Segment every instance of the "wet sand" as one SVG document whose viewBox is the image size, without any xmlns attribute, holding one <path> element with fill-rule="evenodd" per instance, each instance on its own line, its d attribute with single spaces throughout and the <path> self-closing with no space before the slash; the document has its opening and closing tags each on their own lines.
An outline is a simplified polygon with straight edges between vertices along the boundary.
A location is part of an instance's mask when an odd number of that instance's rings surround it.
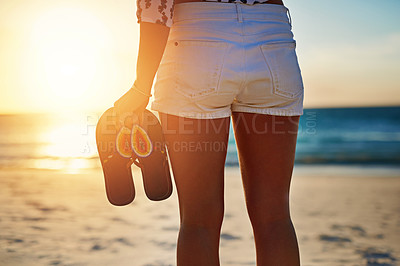
<svg viewBox="0 0 400 266">
<path fill-rule="evenodd" d="M 161 202 L 151 202 L 144 195 L 139 172 L 134 171 L 137 194 L 134 203 L 124 207 L 114 207 L 108 203 L 105 194 L 101 170 L 84 171 L 78 174 L 68 174 L 56 171 L 26 170 L 0 170 L 0 265 L 175 265 L 175 250 L 179 223 L 176 192 L 168 200 Z M 349 171 L 333 167 L 322 172 L 320 168 L 300 167 L 295 170 L 293 179 L 291 204 L 293 221 L 298 234 L 302 265 L 396 265 L 400 259 L 400 173 L 383 174 L 379 171 L 357 169 Z M 255 265 L 255 256 L 252 232 L 245 208 L 239 172 L 238 168 L 226 168 L 226 209 L 221 238 L 221 265 Z"/>
</svg>

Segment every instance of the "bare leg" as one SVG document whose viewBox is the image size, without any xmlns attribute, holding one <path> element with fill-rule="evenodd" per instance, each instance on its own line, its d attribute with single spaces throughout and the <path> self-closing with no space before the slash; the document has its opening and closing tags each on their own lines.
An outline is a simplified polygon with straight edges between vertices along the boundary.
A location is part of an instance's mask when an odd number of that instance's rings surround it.
<svg viewBox="0 0 400 266">
<path fill-rule="evenodd" d="M 205 265 L 210 266 L 219 265 L 219 245 L 220 233 L 224 212 L 224 168 L 229 130 L 229 118 L 213 119 L 191 119 L 160 113 L 161 121 L 166 139 L 174 177 L 178 193 L 181 223 L 177 248 L 177 266 L 184 266 Z"/>
<path fill-rule="evenodd" d="M 233 121 L 246 200 L 247 207 L 254 233 L 258 266 L 270 265 L 289 266 L 300 265 L 298 245 L 294 228 L 290 217 L 289 206 L 289 190 L 293 167 L 299 117 L 274 116 L 248 113 L 233 113 Z"/>
</svg>

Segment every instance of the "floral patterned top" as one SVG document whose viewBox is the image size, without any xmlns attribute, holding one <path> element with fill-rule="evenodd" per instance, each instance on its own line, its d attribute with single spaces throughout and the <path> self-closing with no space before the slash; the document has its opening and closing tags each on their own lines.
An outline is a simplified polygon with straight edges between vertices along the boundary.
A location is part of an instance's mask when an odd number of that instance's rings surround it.
<svg viewBox="0 0 400 266">
<path fill-rule="evenodd" d="M 174 0 L 137 0 L 137 10 L 136 14 L 138 19 L 138 23 L 143 22 L 147 22 L 159 24 L 169 27 L 171 27 L 172 23 L 174 3 Z M 241 3 L 250 5 L 260 3 L 264 3 L 269 0 L 203 0 L 205 1 L 214 2 L 237 3 Z"/>
<path fill-rule="evenodd" d="M 143 22 L 147 22 L 159 24 L 169 27 L 171 27 L 172 23 L 174 0 L 137 0 L 137 10 L 136 14 L 138 19 L 138 23 Z"/>
</svg>

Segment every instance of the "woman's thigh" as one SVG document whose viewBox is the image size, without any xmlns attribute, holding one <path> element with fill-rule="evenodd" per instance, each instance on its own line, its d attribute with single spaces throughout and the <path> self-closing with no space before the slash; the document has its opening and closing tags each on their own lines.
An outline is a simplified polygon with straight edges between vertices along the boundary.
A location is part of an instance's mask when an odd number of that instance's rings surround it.
<svg viewBox="0 0 400 266">
<path fill-rule="evenodd" d="M 249 113 L 233 112 L 233 123 L 244 187 L 248 211 L 253 224 L 254 225 L 258 224 L 262 225 L 269 222 L 290 217 L 289 212 L 289 190 L 293 167 L 295 154 L 299 116 L 277 116 Z"/>
<path fill-rule="evenodd" d="M 160 113 L 160 116 L 167 145 L 173 173 L 178 193 L 180 208 L 181 220 L 185 225 L 206 226 L 214 226 L 222 221 L 224 207 L 224 167 L 226 155 L 230 121 L 229 117 L 216 119 L 193 119 Z"/>
</svg>

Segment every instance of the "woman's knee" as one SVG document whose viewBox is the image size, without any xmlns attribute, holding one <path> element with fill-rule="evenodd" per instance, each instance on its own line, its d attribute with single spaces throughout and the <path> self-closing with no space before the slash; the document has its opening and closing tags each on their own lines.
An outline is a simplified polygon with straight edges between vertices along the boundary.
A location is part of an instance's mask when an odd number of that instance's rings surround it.
<svg viewBox="0 0 400 266">
<path fill-rule="evenodd" d="M 270 217 L 267 219 L 253 219 L 251 222 L 254 234 L 256 238 L 263 237 L 263 236 L 268 237 L 282 229 L 286 230 L 287 228 L 291 228 L 292 226 L 292 221 L 290 215 L 282 215 L 284 216 L 274 217 Z"/>
<path fill-rule="evenodd" d="M 187 206 L 181 206 L 181 226 L 184 226 L 188 228 L 198 228 L 210 230 L 220 230 L 223 221 L 224 213 L 224 206 L 223 202 L 218 203 L 218 202 L 201 202 L 195 206 L 185 205 Z"/>
<path fill-rule="evenodd" d="M 247 209 L 252 225 L 260 227 L 267 226 L 278 221 L 283 221 L 291 218 L 290 217 L 289 202 L 287 197 L 276 198 L 274 199 L 265 197 L 267 198 L 261 199 L 247 199 Z"/>
</svg>

